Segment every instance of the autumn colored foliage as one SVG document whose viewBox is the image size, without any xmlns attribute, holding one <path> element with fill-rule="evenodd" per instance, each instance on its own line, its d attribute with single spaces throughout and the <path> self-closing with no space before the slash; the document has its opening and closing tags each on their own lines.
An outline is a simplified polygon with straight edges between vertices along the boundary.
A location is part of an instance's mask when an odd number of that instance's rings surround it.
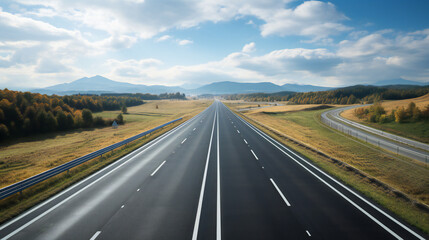
<svg viewBox="0 0 429 240">
<path fill-rule="evenodd" d="M 115 97 L 111 96 L 98 96 L 94 95 L 88 96 L 84 95 L 60 96 L 49 96 L 36 93 L 13 91 L 5 89 L 0 91 L 0 141 L 9 137 L 23 136 L 42 133 L 82 128 L 106 126 L 112 123 L 114 119 L 103 119 L 100 117 L 93 117 L 92 112 L 96 112 L 106 110 L 119 110 L 124 106 L 133 106 L 143 104 L 142 100 L 138 98 L 119 96 Z M 124 123 L 122 119 L 119 123 Z"/>
</svg>

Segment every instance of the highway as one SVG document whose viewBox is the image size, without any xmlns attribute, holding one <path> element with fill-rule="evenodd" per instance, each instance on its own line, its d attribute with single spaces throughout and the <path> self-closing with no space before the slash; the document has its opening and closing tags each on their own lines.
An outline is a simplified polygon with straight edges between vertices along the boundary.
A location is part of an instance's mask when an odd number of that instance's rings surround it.
<svg viewBox="0 0 429 240">
<path fill-rule="evenodd" d="M 389 212 L 333 178 L 316 167 L 307 160 L 269 137 L 233 113 L 219 101 L 215 101 L 211 106 L 198 115 L 110 165 L 1 226 L 0 239 L 194 239 L 423 239 L 427 237 L 397 218 Z"/>
<path fill-rule="evenodd" d="M 366 106 L 368 105 L 355 105 L 341 108 L 337 108 L 321 113 L 321 120 L 327 125 L 344 133 L 360 139 L 366 142 L 400 155 L 414 159 L 422 162 L 429 163 L 429 145 L 382 131 L 360 124 L 342 117 L 340 113 L 346 110 L 358 107 Z"/>
</svg>

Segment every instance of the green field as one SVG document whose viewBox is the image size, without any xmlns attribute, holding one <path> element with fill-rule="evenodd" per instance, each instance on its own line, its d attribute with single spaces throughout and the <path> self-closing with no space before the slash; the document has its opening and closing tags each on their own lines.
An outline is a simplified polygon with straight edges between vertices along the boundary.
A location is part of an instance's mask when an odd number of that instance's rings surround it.
<svg viewBox="0 0 429 240">
<path fill-rule="evenodd" d="M 429 122 L 425 121 L 419 121 L 421 122 L 409 123 L 403 123 L 399 124 L 395 122 L 385 123 L 381 124 L 375 123 L 362 122 L 366 125 L 378 129 L 411 139 L 426 143 L 429 143 Z"/>
</svg>

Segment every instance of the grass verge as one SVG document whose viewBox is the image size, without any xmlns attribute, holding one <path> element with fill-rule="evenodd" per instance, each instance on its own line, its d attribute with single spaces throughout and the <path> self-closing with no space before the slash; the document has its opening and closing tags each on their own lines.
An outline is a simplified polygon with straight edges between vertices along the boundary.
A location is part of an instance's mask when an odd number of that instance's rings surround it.
<svg viewBox="0 0 429 240">
<path fill-rule="evenodd" d="M 429 212 L 423 210 L 418 202 L 428 205 L 429 199 L 429 169 L 414 161 L 398 157 L 387 155 L 381 151 L 324 126 L 320 121 L 320 114 L 325 110 L 316 110 L 275 114 L 271 115 L 261 113 L 249 114 L 240 114 L 251 121 L 255 126 L 309 159 L 326 172 L 343 182 L 392 212 L 412 225 L 417 227 L 427 234 L 429 230 Z M 265 125 L 280 132 L 294 140 L 280 136 L 271 130 L 260 125 L 256 122 L 260 122 Z M 395 192 L 371 180 L 375 179 L 399 191 Z M 344 164 L 332 160 L 331 158 L 340 159 Z M 358 169 L 360 172 L 354 172 L 352 168 Z M 326 156 L 320 155 L 316 152 L 322 152 Z M 404 198 L 402 193 L 409 197 Z M 406 199 L 416 199 L 411 201 Z M 352 166 L 350 169 L 347 165 Z"/>
</svg>

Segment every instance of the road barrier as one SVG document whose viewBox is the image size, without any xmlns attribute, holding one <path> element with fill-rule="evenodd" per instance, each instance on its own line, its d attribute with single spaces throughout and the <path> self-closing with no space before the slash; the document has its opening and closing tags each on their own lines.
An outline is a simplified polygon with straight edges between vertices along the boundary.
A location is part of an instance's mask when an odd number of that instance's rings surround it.
<svg viewBox="0 0 429 240">
<path fill-rule="evenodd" d="M 31 177 L 24 180 L 0 189 L 0 199 L 3 199 L 11 195 L 22 191 L 34 185 L 50 178 L 79 165 L 95 158 L 111 151 L 133 141 L 138 139 L 155 131 L 175 122 L 182 120 L 182 118 L 178 118 L 154 128 L 114 144 L 83 156 L 41 173 Z"/>
<path fill-rule="evenodd" d="M 429 154 L 426 154 L 412 150 L 412 149 L 408 148 L 395 144 L 383 139 L 384 138 L 374 136 L 356 129 L 343 123 L 338 122 L 332 119 L 328 115 L 330 114 L 329 111 L 321 114 L 321 121 L 328 126 L 351 136 L 371 144 L 376 145 L 376 146 L 390 151 L 397 154 L 397 155 L 401 155 L 412 158 L 419 161 L 424 162 L 428 165 L 429 158 Z"/>
</svg>

